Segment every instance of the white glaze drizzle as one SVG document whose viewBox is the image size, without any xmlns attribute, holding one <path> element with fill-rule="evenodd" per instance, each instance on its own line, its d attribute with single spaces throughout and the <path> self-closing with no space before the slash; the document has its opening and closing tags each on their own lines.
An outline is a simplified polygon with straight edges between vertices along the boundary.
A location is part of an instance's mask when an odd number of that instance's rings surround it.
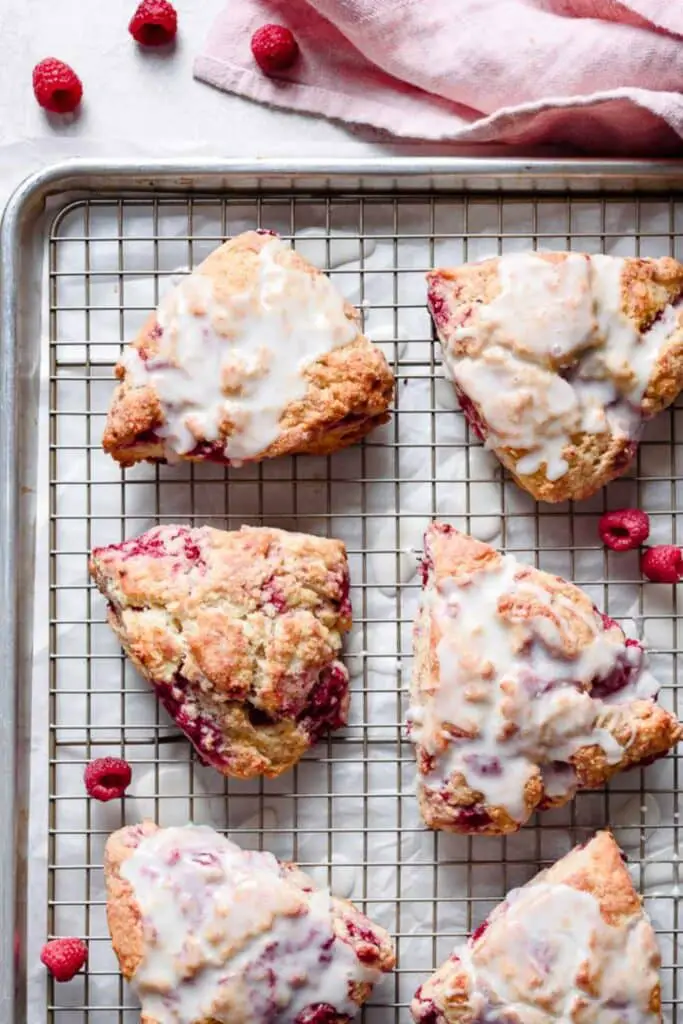
<svg viewBox="0 0 683 1024">
<path fill-rule="evenodd" d="M 265 243 L 258 255 L 258 274 L 251 288 L 222 301 L 214 279 L 196 270 L 167 295 L 158 307 L 157 320 L 162 332 L 158 355 L 145 361 L 134 347 L 127 347 L 121 360 L 133 386 L 152 385 L 162 406 L 164 424 L 157 433 L 164 438 L 169 456 L 185 454 L 202 441 L 216 442 L 221 435 L 221 424 L 228 422 L 234 427 L 222 450 L 225 457 L 239 461 L 258 456 L 278 437 L 281 414 L 290 403 L 304 398 L 308 387 L 305 368 L 327 353 L 356 339 L 359 326 L 345 315 L 344 299 L 324 274 L 310 274 L 286 261 L 289 248 L 277 237 Z"/>
<path fill-rule="evenodd" d="M 481 938 L 453 950 L 470 979 L 469 1003 L 477 1021 L 492 1022 L 513 1020 L 531 1024 L 551 1024 L 580 1021 L 584 1024 L 656 1024 L 661 1017 L 649 1008 L 650 996 L 658 981 L 658 955 L 650 924 L 643 914 L 616 928 L 605 921 L 595 896 L 567 885 L 546 883 L 542 874 L 524 887 L 511 891 L 503 904 L 494 911 Z"/>
<path fill-rule="evenodd" d="M 547 796 L 568 798 L 577 786 L 569 760 L 579 748 L 595 744 L 601 747 L 610 763 L 618 763 L 624 751 L 605 725 L 616 726 L 624 719 L 619 704 L 654 697 L 660 686 L 644 665 L 642 649 L 624 644 L 617 629 L 604 630 L 598 613 L 579 606 L 560 593 L 549 593 L 509 554 L 497 563 L 460 579 L 444 579 L 424 590 L 417 628 L 438 630 L 439 677 L 431 692 L 413 692 L 413 705 L 409 710 L 410 738 L 435 759 L 432 773 L 419 777 L 417 785 L 440 791 L 452 773 L 460 773 L 472 790 L 480 792 L 486 804 L 504 807 L 515 820 L 522 822 L 530 815 L 523 798 L 525 783 L 540 769 Z M 579 623 L 593 633 L 593 639 L 572 658 L 564 654 L 561 631 L 550 616 L 500 616 L 500 600 L 511 596 L 528 608 L 531 604 L 550 609 L 569 635 Z M 625 687 L 598 700 L 590 695 L 591 683 L 609 676 L 622 663 L 636 669 Z"/>
<path fill-rule="evenodd" d="M 190 826 L 162 829 L 143 839 L 130 857 L 122 864 L 121 874 L 131 885 L 141 913 L 145 943 L 144 956 L 132 980 L 146 1016 L 162 1024 L 193 1024 L 208 1017 L 227 1024 L 291 1024 L 310 1004 L 327 1003 L 341 1014 L 354 1015 L 358 1007 L 349 997 L 350 982 L 377 982 L 380 972 L 361 964 L 350 945 L 335 936 L 329 891 L 323 890 L 304 892 L 287 877 L 277 860 L 268 853 L 244 851 L 206 826 Z"/>
<path fill-rule="evenodd" d="M 500 257 L 497 268 L 502 291 L 488 303 L 478 306 L 478 319 L 451 332 L 455 343 L 467 341 L 467 355 L 446 344 L 442 347 L 447 374 L 480 409 L 488 429 L 486 444 L 492 448 L 514 448 L 526 450 L 515 466 L 519 474 L 532 474 L 544 466 L 547 479 L 555 482 L 567 472 L 566 448 L 574 434 L 609 432 L 618 438 L 637 439 L 642 425 L 641 404 L 657 355 L 678 324 L 677 312 L 670 304 L 652 327 L 641 335 L 621 308 L 621 276 L 625 260 L 617 257 L 568 253 L 565 260 L 554 264 L 533 253 L 516 253 Z"/>
</svg>

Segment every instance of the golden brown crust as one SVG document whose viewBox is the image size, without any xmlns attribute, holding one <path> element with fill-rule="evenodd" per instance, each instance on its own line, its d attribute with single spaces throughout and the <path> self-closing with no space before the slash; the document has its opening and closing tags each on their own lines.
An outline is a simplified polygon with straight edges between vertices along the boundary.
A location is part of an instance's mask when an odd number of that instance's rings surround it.
<svg viewBox="0 0 683 1024">
<path fill-rule="evenodd" d="M 257 461 L 293 453 L 324 455 L 355 443 L 376 427 L 388 421 L 394 386 L 393 375 L 382 352 L 359 333 L 356 339 L 312 362 L 304 372 L 309 384 L 305 399 L 288 403 L 280 419 L 280 431 L 276 439 L 254 458 L 244 458 L 242 462 Z M 154 436 L 164 422 L 163 409 L 153 388 L 133 385 L 120 362 L 114 371 L 121 382 L 115 391 L 103 436 L 103 448 L 125 467 L 140 461 L 165 461 L 167 453 L 162 439 Z M 233 296 L 253 286 L 258 270 L 258 254 L 273 236 L 250 231 L 231 239 L 215 251 L 197 268 L 196 273 L 212 279 L 216 300 L 229 305 Z M 156 314 L 151 314 L 131 346 L 146 358 L 159 354 L 161 345 L 160 332 Z M 316 277 L 322 273 L 293 250 L 286 250 L 279 260 L 290 267 Z M 203 461 L 217 456 L 200 451 L 183 454 L 182 460 Z M 348 321 L 355 322 L 358 318 L 357 310 L 347 302 L 345 311 Z M 226 423 L 221 431 L 223 444 L 232 433 L 233 425 Z"/>
<path fill-rule="evenodd" d="M 121 867 L 133 853 L 140 838 L 157 832 L 157 826 L 149 821 L 137 826 L 128 826 L 112 834 L 106 842 L 104 860 L 104 873 L 107 892 L 107 921 L 114 951 L 124 978 L 128 981 L 133 977 L 144 955 L 144 941 L 140 911 L 134 898 L 132 887 L 120 874 Z"/>
<path fill-rule="evenodd" d="M 121 867 L 133 854 L 140 840 L 159 831 L 157 824 L 148 821 L 139 825 L 123 827 L 110 835 L 105 846 L 104 872 L 107 895 L 107 920 L 113 948 L 123 976 L 130 983 L 144 958 L 146 945 L 140 910 L 131 883 L 121 875 Z M 396 956 L 389 936 L 384 929 L 373 923 L 351 902 L 332 895 L 332 909 L 335 934 L 354 949 L 360 963 L 386 974 L 394 969 Z M 312 888 L 312 881 L 293 864 L 284 864 L 283 868 L 293 883 L 306 891 Z M 372 984 L 364 982 L 351 982 L 349 994 L 359 1007 L 366 1001 L 372 990 Z M 142 1014 L 141 1024 L 158 1024 L 155 1018 Z M 346 1024 L 348 1017 L 341 1016 L 330 1020 L 330 1024 Z M 208 1018 L 196 1024 L 220 1024 L 213 1018 Z M 368 933 L 372 933 L 373 943 L 367 940 Z"/>
<path fill-rule="evenodd" d="M 348 675 L 339 660 L 343 633 L 351 627 L 348 569 L 344 545 L 339 541 L 263 528 L 244 527 L 237 532 L 167 526 L 154 529 L 134 540 L 93 551 L 90 573 L 109 603 L 109 622 L 138 671 L 154 685 L 162 702 L 204 757 L 225 774 L 246 778 L 261 774 L 275 776 L 295 764 L 323 730 L 344 724 L 348 702 Z"/>
<path fill-rule="evenodd" d="M 518 472 L 517 465 L 528 452 L 521 448 L 497 446 L 491 448 L 519 485 L 540 501 L 555 502 L 584 499 L 627 470 L 637 452 L 637 439 L 611 432 L 591 433 L 582 431 L 572 435 L 563 453 L 569 468 L 559 479 L 549 480 L 543 467 L 532 473 Z M 481 351 L 481 345 L 472 335 L 462 338 L 455 335 L 464 324 L 476 326 L 479 309 L 500 295 L 499 257 L 474 264 L 436 270 L 428 274 L 430 304 L 441 345 L 455 356 L 474 355 Z M 680 298 L 683 291 L 683 265 L 668 256 L 657 259 L 629 258 L 624 260 L 621 278 L 622 311 L 641 332 L 650 328 L 667 306 Z M 677 309 L 677 325 L 663 344 L 655 361 L 641 403 L 642 419 L 650 419 L 670 405 L 683 388 L 683 309 Z M 474 419 L 476 432 L 481 430 L 482 410 L 456 386 L 456 392 L 461 401 L 465 398 L 470 420 Z M 569 254 L 548 252 L 534 254 L 550 263 L 561 263 Z M 566 360 L 549 358 L 548 367 L 557 370 L 570 363 Z"/>
<path fill-rule="evenodd" d="M 635 927 L 639 928 L 638 963 L 628 964 L 612 961 L 629 949 L 627 941 L 612 954 L 590 943 L 589 958 L 578 972 L 579 998 L 582 988 L 592 999 L 570 1020 L 587 1024 L 600 1024 L 600 1007 L 591 1005 L 593 999 L 606 998 L 606 976 L 613 970 L 625 970 L 626 985 L 630 983 L 628 968 L 636 969 L 636 982 L 630 993 L 624 988 L 618 994 L 623 997 L 638 996 L 644 1005 L 633 1007 L 634 1019 L 652 1024 L 661 1020 L 661 999 L 658 975 L 660 960 L 653 930 L 646 917 L 619 848 L 610 832 L 598 832 L 591 841 L 574 849 L 518 891 L 522 898 L 537 885 L 566 886 L 595 898 L 602 921 L 625 939 Z M 505 989 L 504 972 L 519 969 L 519 959 L 515 967 L 515 944 L 521 940 L 515 928 L 507 940 L 506 901 L 492 913 L 486 926 L 480 928 L 468 942 L 465 953 L 459 949 L 418 989 L 411 1007 L 413 1018 L 419 1024 L 473 1024 L 481 1007 L 474 998 L 473 983 L 485 946 L 509 951 L 510 961 L 501 958 L 493 969 L 501 971 L 501 989 Z M 528 967 L 530 977 L 526 1004 L 535 1021 L 542 1022 L 560 1020 L 542 997 L 543 980 L 537 978 L 534 986 L 534 971 L 531 962 Z M 535 922 L 528 921 L 529 933 L 533 935 Z M 481 959 L 481 964 L 489 968 L 493 961 L 489 960 Z M 476 965 L 472 972 L 464 963 L 471 962 Z M 566 936 L 565 942 L 576 941 L 574 936 Z M 560 981 L 565 984 L 570 980 L 564 977 Z"/>
<path fill-rule="evenodd" d="M 442 524 L 433 524 L 426 534 L 427 572 L 426 591 L 415 622 L 411 704 L 422 722 L 442 688 L 467 688 L 484 684 L 501 688 L 496 700 L 511 701 L 507 736 L 497 742 L 514 741 L 520 716 L 516 702 L 523 699 L 525 683 L 516 690 L 498 682 L 477 657 L 460 648 L 459 679 L 443 679 L 438 648 L 452 621 L 435 612 L 429 596 L 450 592 L 454 583 L 464 602 L 473 603 L 472 581 L 502 572 L 503 556 L 486 544 Z M 534 810 L 563 805 L 573 796 L 573 788 L 558 796 L 547 792 L 539 763 L 528 777 L 523 790 L 523 814 L 512 815 L 506 806 L 486 802 L 484 794 L 459 770 L 448 770 L 438 785 L 427 782 L 440 758 L 448 759 L 454 742 L 482 735 L 476 716 L 477 703 L 456 703 L 458 719 L 432 727 L 416 741 L 419 809 L 430 828 L 466 833 L 501 834 L 517 831 Z M 531 586 L 501 594 L 494 614 L 505 630 L 502 641 L 523 656 L 529 642 L 529 623 L 545 657 L 558 657 L 571 678 L 572 668 L 602 632 L 623 652 L 624 633 L 613 620 L 601 620 L 589 597 L 572 583 L 528 566 L 516 566 L 515 582 Z M 612 738 L 621 753 L 609 757 L 602 745 L 582 743 L 567 760 L 575 775 L 576 789 L 601 786 L 616 773 L 662 756 L 683 738 L 683 724 L 652 700 L 635 696 L 622 703 L 600 703 L 594 728 Z M 629 676 L 624 676 L 620 686 L 628 685 Z M 468 706 L 474 718 L 468 721 Z M 414 741 L 418 732 L 411 726 Z"/>
</svg>

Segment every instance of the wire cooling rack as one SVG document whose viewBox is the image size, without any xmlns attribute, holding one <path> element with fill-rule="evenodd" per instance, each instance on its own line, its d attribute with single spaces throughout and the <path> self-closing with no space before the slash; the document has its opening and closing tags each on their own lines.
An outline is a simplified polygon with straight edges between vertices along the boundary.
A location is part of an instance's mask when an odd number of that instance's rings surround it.
<svg viewBox="0 0 683 1024">
<path fill-rule="evenodd" d="M 416 571 L 422 528 L 431 517 L 443 518 L 585 587 L 601 607 L 650 642 L 653 668 L 666 683 L 662 701 L 675 709 L 679 616 L 674 588 L 641 584 L 635 554 L 609 554 L 599 546 L 596 523 L 604 508 L 635 504 L 651 513 L 656 543 L 678 539 L 681 408 L 673 408 L 650 426 L 632 474 L 577 506 L 538 506 L 508 480 L 469 433 L 441 371 L 425 303 L 424 273 L 431 267 L 531 247 L 636 255 L 683 255 L 683 201 L 668 196 L 454 193 L 303 192 L 292 190 L 219 196 L 158 195 L 74 200 L 54 216 L 49 229 L 48 269 L 49 341 L 45 347 L 41 450 L 49 453 L 41 472 L 37 585 L 50 599 L 36 642 L 45 639 L 49 706 L 37 698 L 37 717 L 48 716 L 49 744 L 32 766 L 46 797 L 32 804 L 34 848 L 29 870 L 30 963 L 46 935 L 81 934 L 90 944 L 89 970 L 66 985 L 52 985 L 36 970 L 28 977 L 31 1024 L 109 1024 L 138 1021 L 135 999 L 121 982 L 108 939 L 101 865 L 106 834 L 146 815 L 163 824 L 203 821 L 225 830 L 238 842 L 297 860 L 321 882 L 352 898 L 395 935 L 399 958 L 397 972 L 379 987 L 361 1019 L 374 1024 L 409 1022 L 409 998 L 423 979 L 504 895 L 606 823 L 614 826 L 659 935 L 666 1020 L 683 1021 L 679 1007 L 678 766 L 675 754 L 647 770 L 621 775 L 606 792 L 585 793 L 508 839 L 454 837 L 425 831 L 415 806 L 413 754 L 401 730 L 411 657 L 410 630 L 419 587 Z M 311 750 L 297 768 L 272 782 L 233 783 L 202 767 L 123 657 L 106 624 L 104 604 L 87 580 L 87 556 L 92 547 L 135 535 L 155 523 L 176 521 L 230 528 L 261 523 L 342 538 L 349 547 L 355 627 L 347 648 L 353 688 L 351 726 Z M 391 422 L 357 447 L 329 458 L 288 457 L 234 471 L 212 466 L 138 467 L 123 473 L 99 448 L 117 354 L 170 284 L 229 235 L 257 225 L 278 231 L 325 269 L 361 310 L 369 333 L 385 350 L 396 374 L 396 410 Z M 122 755 L 132 763 L 135 781 L 125 802 L 99 805 L 85 798 L 81 772 L 90 757 Z"/>
</svg>

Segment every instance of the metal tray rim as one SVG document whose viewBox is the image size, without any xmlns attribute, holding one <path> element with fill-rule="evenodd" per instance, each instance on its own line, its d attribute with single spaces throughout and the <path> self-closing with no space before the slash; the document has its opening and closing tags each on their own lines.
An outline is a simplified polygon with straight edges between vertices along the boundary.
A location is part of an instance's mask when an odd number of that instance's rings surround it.
<svg viewBox="0 0 683 1024">
<path fill-rule="evenodd" d="M 8 1024 L 19 1023 L 22 998 L 14 998 L 17 979 L 15 943 L 19 890 L 17 876 L 21 806 L 17 791 L 20 748 L 18 740 L 21 657 L 17 542 L 20 524 L 20 477 L 21 463 L 18 390 L 20 325 L 23 309 L 21 290 L 30 253 L 25 252 L 48 198 L 69 192 L 158 191 L 215 191 L 231 187 L 231 179 L 247 176 L 254 179 L 254 188 L 269 180 L 294 189 L 299 178 L 319 179 L 334 190 L 334 178 L 374 179 L 389 178 L 397 192 L 417 178 L 442 179 L 431 187 L 443 192 L 443 176 L 453 176 L 455 189 L 471 188 L 486 179 L 494 179 L 502 195 L 512 183 L 556 180 L 562 192 L 581 181 L 588 192 L 595 192 L 607 185 L 650 188 L 656 191 L 683 185 L 683 160 L 523 159 L 464 157 L 395 157 L 382 155 L 374 158 L 302 159 L 239 158 L 198 161 L 191 158 L 145 161 L 122 159 L 104 162 L 85 159 L 68 160 L 51 165 L 27 177 L 10 196 L 0 226 L 0 606 L 4 611 L 5 627 L 0 633 L 0 662 L 5 668 L 4 686 L 0 690 L 0 749 L 4 754 L 0 772 L 0 1018 Z"/>
</svg>

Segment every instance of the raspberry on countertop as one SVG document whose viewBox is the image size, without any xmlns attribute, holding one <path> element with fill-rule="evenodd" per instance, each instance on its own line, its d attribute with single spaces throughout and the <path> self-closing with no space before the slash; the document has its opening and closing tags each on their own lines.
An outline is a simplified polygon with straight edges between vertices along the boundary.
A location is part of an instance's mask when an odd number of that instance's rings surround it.
<svg viewBox="0 0 683 1024">
<path fill-rule="evenodd" d="M 133 15 L 128 27 L 130 33 L 137 42 L 143 46 L 155 47 L 168 44 L 174 39 L 177 33 L 177 14 L 174 7 L 166 0 L 142 0 Z"/>
<path fill-rule="evenodd" d="M 40 106 L 50 112 L 63 114 L 73 112 L 81 102 L 83 91 L 81 80 L 70 66 L 62 61 L 52 57 L 48 57 L 41 61 L 34 67 L 32 78 L 34 95 Z"/>
</svg>

